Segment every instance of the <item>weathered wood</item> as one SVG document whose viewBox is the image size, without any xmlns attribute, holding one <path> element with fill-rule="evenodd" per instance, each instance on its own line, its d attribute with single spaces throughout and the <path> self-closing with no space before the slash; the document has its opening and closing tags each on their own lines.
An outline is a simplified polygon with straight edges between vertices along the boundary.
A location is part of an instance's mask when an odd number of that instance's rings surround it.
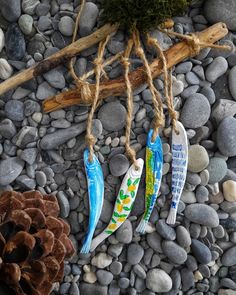
<svg viewBox="0 0 236 295">
<path fill-rule="evenodd" d="M 0 84 L 0 96 L 6 92 L 11 89 L 15 88 L 23 83 L 48 71 L 69 60 L 73 57 L 77 55 L 82 51 L 98 43 L 102 40 L 108 35 L 114 32 L 118 29 L 118 25 L 113 25 L 107 24 L 102 27 L 90 35 L 82 38 L 66 47 L 30 68 L 24 70 Z"/>
<path fill-rule="evenodd" d="M 93 100 L 84 100 L 81 95 L 80 89 L 76 88 L 49 98 L 43 102 L 44 110 L 45 112 L 49 112 L 66 107 L 78 104 L 90 104 Z M 188 57 L 192 56 L 193 50 L 190 44 L 184 41 L 178 43 L 165 52 L 168 68 L 170 68 L 179 63 Z M 218 23 L 196 34 L 200 42 L 212 44 L 216 42 L 221 39 L 228 34 L 228 29 L 224 23 Z M 124 77 L 121 78 L 104 82 L 100 84 L 100 99 L 106 98 L 110 96 L 120 96 L 125 95 L 126 89 Z M 147 76 L 143 67 L 141 67 L 131 72 L 129 76 L 133 89 L 137 88 L 145 83 L 147 79 Z M 157 58 L 150 65 L 152 73 L 154 79 L 162 73 L 162 64 L 161 60 Z M 93 98 L 94 91 L 95 89 L 94 84 L 89 85 Z"/>
</svg>

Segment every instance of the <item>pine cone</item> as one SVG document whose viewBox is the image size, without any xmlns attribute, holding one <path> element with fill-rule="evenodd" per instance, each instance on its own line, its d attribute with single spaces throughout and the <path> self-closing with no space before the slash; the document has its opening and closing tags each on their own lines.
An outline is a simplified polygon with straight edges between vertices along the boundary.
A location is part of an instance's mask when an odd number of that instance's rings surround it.
<svg viewBox="0 0 236 295">
<path fill-rule="evenodd" d="M 50 294 L 53 283 L 62 280 L 64 268 L 64 259 L 72 256 L 74 252 L 74 248 L 72 243 L 68 237 L 70 230 L 69 225 L 64 221 L 58 217 L 59 211 L 59 206 L 56 197 L 52 195 L 47 195 L 43 196 L 37 191 L 33 191 L 24 193 L 10 192 L 5 192 L 0 195 L 0 295 L 46 295 Z"/>
</svg>

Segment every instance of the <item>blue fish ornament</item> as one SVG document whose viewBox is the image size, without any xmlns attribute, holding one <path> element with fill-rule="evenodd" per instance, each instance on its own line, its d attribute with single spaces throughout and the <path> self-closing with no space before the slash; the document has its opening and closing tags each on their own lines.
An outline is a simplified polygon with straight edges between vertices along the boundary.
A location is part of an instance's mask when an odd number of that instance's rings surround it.
<svg viewBox="0 0 236 295">
<path fill-rule="evenodd" d="M 185 182 L 187 173 L 188 159 L 188 141 L 186 132 L 184 127 L 181 122 L 177 121 L 177 125 L 178 135 L 173 129 L 172 134 L 172 148 L 171 146 L 172 152 L 172 201 L 171 206 L 167 220 L 167 223 L 171 225 L 175 224 L 176 220 L 178 206 L 180 198 L 181 197 Z"/>
<path fill-rule="evenodd" d="M 89 253 L 94 232 L 99 219 L 101 214 L 103 204 L 104 196 L 104 181 L 102 169 L 100 164 L 96 156 L 94 154 L 92 162 L 89 161 L 89 150 L 85 148 L 84 155 L 84 163 L 86 172 L 88 187 L 89 202 L 90 210 L 89 223 L 87 233 L 80 253 L 85 253 L 83 254 Z"/>
<path fill-rule="evenodd" d="M 146 146 L 146 178 L 145 207 L 145 211 L 143 216 L 136 230 L 139 233 L 144 234 L 146 230 L 146 226 L 149 220 L 157 199 L 161 183 L 163 163 L 163 155 L 162 144 L 159 134 L 153 143 L 152 139 L 153 133 L 153 129 L 151 129 L 148 134 Z"/>
</svg>

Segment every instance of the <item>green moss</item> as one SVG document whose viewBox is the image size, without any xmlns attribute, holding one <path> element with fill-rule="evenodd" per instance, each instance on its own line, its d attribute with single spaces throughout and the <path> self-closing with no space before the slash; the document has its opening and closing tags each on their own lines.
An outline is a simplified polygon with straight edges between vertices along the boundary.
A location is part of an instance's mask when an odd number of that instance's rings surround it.
<svg viewBox="0 0 236 295">
<path fill-rule="evenodd" d="M 102 14 L 102 18 L 104 22 L 109 23 L 114 23 L 118 22 L 128 30 L 132 31 L 135 26 L 138 29 L 143 32 L 150 30 L 148 29 L 156 28 L 159 24 L 163 23 L 166 19 L 183 14 L 183 13 L 191 1 L 192 0 L 102 0 L 102 7 L 104 10 Z"/>
</svg>

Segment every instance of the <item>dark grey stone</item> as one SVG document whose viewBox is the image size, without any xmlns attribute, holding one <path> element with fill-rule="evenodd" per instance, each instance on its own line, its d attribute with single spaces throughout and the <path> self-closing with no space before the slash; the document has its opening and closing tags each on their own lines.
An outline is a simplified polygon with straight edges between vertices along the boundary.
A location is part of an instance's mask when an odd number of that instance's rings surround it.
<svg viewBox="0 0 236 295">
<path fill-rule="evenodd" d="M 25 41 L 24 36 L 21 31 L 17 24 L 11 24 L 8 28 L 6 33 L 5 36 L 5 42 L 6 52 L 9 59 L 14 60 L 21 60 L 25 55 L 26 49 L 26 45 Z"/>
</svg>

